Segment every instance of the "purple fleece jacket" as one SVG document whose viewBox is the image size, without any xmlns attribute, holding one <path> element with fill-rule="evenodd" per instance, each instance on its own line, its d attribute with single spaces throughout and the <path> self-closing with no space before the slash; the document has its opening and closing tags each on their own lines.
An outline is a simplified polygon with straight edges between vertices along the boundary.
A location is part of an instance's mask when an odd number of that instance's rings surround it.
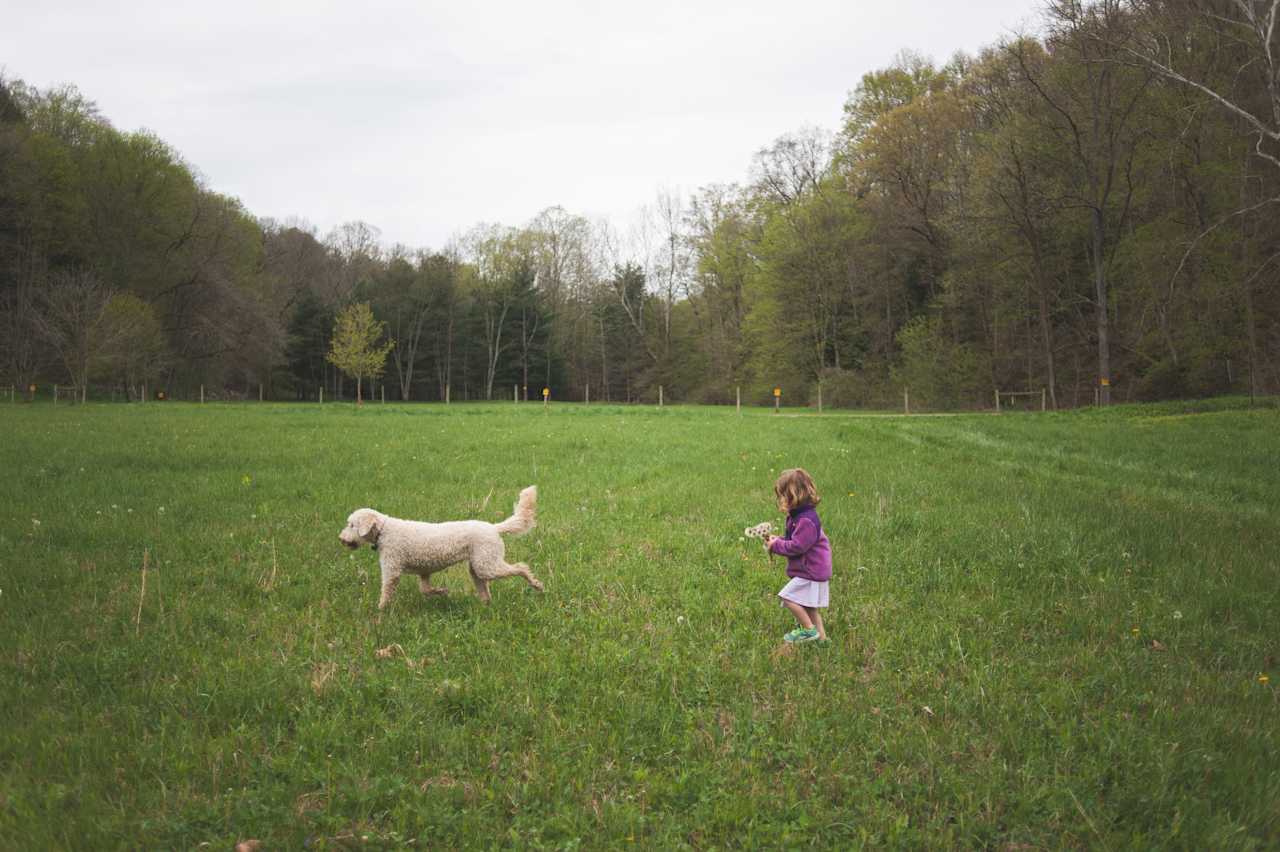
<svg viewBox="0 0 1280 852">
<path fill-rule="evenodd" d="M 786 556 L 788 560 L 786 575 L 793 578 L 797 577 L 819 582 L 829 581 L 832 575 L 832 564 L 829 540 L 823 532 L 821 522 L 813 506 L 804 506 L 791 511 L 786 523 L 784 536 L 774 539 L 770 547 L 771 553 Z"/>
</svg>

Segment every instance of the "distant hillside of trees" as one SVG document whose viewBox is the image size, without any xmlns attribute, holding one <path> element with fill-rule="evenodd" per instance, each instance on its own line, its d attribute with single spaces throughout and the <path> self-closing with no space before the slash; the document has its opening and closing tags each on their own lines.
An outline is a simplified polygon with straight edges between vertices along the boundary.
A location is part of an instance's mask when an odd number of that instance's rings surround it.
<svg viewBox="0 0 1280 852">
<path fill-rule="evenodd" d="M 534 400 L 547 385 L 562 399 L 647 400 L 702 402 L 767 402 L 778 384 L 793 405 L 816 398 L 820 383 L 827 406 L 897 406 L 907 386 L 915 406 L 958 408 L 989 405 L 993 389 L 1046 391 L 1052 406 L 1280 390 L 1280 31 L 1275 0 L 1049 3 L 1040 30 L 940 64 L 911 53 L 855 82 L 836 130 L 803 129 L 763 145 L 742 184 L 705 186 L 687 196 L 662 192 L 628 231 L 552 206 L 523 226 L 477 225 L 443 249 L 384 246 L 375 227 L 355 221 L 322 236 L 304 223 L 260 219 L 205 183 L 179 153 L 149 132 L 120 132 L 73 85 L 40 91 L 16 79 L 0 80 L 0 383 L 107 384 L 135 397 L 144 385 L 184 396 L 203 384 L 213 394 L 302 400 L 354 392 L 326 359 L 336 313 L 353 302 L 368 302 L 393 346 L 384 378 L 390 399 L 509 399 L 514 385 Z"/>
</svg>

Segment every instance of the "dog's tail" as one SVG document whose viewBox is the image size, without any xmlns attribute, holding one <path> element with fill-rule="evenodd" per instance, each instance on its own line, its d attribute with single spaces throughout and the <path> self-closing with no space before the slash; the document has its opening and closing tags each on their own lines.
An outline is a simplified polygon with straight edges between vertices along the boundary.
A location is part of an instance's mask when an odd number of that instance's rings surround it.
<svg viewBox="0 0 1280 852">
<path fill-rule="evenodd" d="M 537 486 L 530 486 L 521 491 L 513 515 L 495 526 L 498 532 L 504 534 L 512 533 L 518 535 L 526 533 L 534 527 L 536 523 L 535 515 L 537 496 Z"/>
</svg>

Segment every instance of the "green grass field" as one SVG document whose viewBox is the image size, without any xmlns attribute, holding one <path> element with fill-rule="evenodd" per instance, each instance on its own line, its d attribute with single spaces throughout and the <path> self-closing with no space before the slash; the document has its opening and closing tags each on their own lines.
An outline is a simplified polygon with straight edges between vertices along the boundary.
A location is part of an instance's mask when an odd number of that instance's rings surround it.
<svg viewBox="0 0 1280 852">
<path fill-rule="evenodd" d="M 229 847 L 253 837 L 269 848 L 516 847 L 540 848 L 908 847 L 1272 849 L 1280 845 L 1280 582 L 1280 409 L 1167 406 L 1042 415 L 930 417 L 777 416 L 729 409 L 501 406 L 87 405 L 0 406 L 0 849 Z M 464 567 L 443 574 L 450 597 L 423 599 L 408 581 L 378 624 L 376 553 L 344 551 L 336 537 L 350 510 L 366 505 L 409 519 L 505 518 L 521 486 L 539 485 L 539 528 L 507 547 L 547 583 L 544 595 L 504 579 L 487 608 L 474 597 Z M 814 473 L 836 561 L 826 647 L 786 648 L 779 639 L 794 624 L 775 602 L 784 567 L 741 536 L 744 526 L 772 518 L 771 484 L 780 468 L 799 465 Z"/>
</svg>

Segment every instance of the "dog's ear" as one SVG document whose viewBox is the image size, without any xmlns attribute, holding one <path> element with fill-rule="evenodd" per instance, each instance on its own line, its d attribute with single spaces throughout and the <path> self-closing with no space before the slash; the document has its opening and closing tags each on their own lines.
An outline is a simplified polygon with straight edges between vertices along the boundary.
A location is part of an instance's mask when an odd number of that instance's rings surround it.
<svg viewBox="0 0 1280 852">
<path fill-rule="evenodd" d="M 369 509 L 359 514 L 355 521 L 356 531 L 358 536 L 363 539 L 368 537 L 374 530 L 380 528 L 380 517 L 374 512 Z"/>
</svg>

